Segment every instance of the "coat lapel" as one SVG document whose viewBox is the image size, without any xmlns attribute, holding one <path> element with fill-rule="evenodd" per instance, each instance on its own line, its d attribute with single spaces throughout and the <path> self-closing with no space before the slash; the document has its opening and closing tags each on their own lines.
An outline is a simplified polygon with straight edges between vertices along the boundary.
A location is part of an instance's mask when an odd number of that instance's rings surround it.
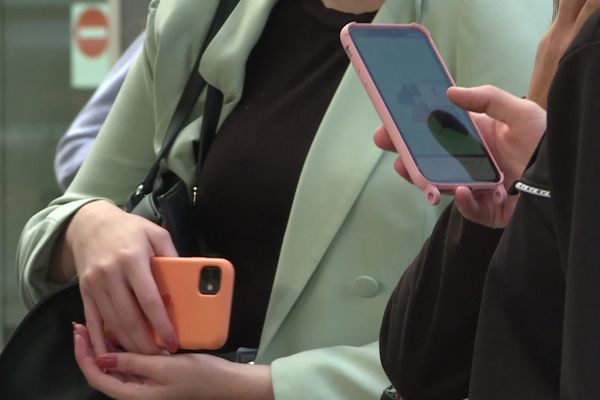
<svg viewBox="0 0 600 400">
<path fill-rule="evenodd" d="M 278 0 L 241 0 L 221 29 L 211 42 L 202 59 L 199 70 L 208 83 L 221 90 L 224 95 L 224 103 L 221 121 L 231 112 L 241 98 L 245 76 L 245 69 L 247 60 L 256 43 L 259 39 L 266 24 L 271 10 Z"/>
<path fill-rule="evenodd" d="M 189 69 L 194 63 L 218 4 L 218 0 L 162 0 L 155 19 L 158 42 L 168 43 L 173 45 L 157 48 L 162 56 L 155 58 L 161 62 L 154 66 L 154 91 L 162 95 L 155 98 L 157 105 L 156 109 L 162 112 L 157 118 L 157 132 L 166 132 L 174 110 L 189 73 Z M 277 0 L 241 0 L 205 50 L 198 71 L 208 83 L 221 91 L 224 95 L 224 101 L 221 117 L 221 122 L 230 114 L 240 100 L 242 93 L 247 59 L 263 31 L 271 11 Z M 192 143 L 197 137 L 201 119 L 196 119 L 183 129 L 168 156 L 168 161 L 173 171 L 190 184 L 195 170 L 195 160 Z M 156 135 L 155 145 L 156 152 L 161 148 L 164 135 Z M 200 100 L 196 107 L 196 114 L 200 114 L 204 103 Z M 186 60 L 187 64 L 180 65 L 172 60 Z"/>
<path fill-rule="evenodd" d="M 262 350 L 267 347 L 304 289 L 339 230 L 382 154 L 373 143 L 372 134 L 380 121 L 374 109 L 354 71 L 348 68 L 317 132 L 300 178 L 283 243 L 260 345 Z M 379 10 L 376 22 L 387 22 L 402 20 L 414 20 L 414 6 L 399 7 L 395 1 Z"/>
<path fill-rule="evenodd" d="M 379 124 L 379 120 L 354 71 L 349 69 L 344 76 L 317 133 L 301 175 L 287 227 L 261 341 L 261 348 L 265 348 L 272 339 L 303 290 L 338 231 L 380 157 L 382 153 L 372 142 L 372 132 Z M 261 35 L 270 13 L 277 0 L 241 0 L 238 6 L 207 49 L 200 66 L 200 72 L 208 82 L 221 90 L 224 95 L 223 119 L 231 112 L 242 95 L 246 60 Z M 376 17 L 376 22 L 411 21 L 415 20 L 415 3 L 388 0 Z"/>
</svg>

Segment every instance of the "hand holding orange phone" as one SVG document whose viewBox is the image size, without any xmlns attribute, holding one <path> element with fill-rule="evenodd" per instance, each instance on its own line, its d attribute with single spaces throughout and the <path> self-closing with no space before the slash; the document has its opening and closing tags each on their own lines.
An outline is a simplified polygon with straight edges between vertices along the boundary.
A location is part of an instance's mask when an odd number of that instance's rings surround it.
<svg viewBox="0 0 600 400">
<path fill-rule="evenodd" d="M 221 258 L 185 257 L 154 257 L 151 261 L 151 267 L 153 275 L 171 321 L 175 329 L 180 348 L 198 350 L 213 350 L 221 348 L 225 343 L 228 337 L 234 282 L 234 268 L 230 262 Z M 155 333 L 155 339 L 159 345 L 163 345 Z"/>
</svg>

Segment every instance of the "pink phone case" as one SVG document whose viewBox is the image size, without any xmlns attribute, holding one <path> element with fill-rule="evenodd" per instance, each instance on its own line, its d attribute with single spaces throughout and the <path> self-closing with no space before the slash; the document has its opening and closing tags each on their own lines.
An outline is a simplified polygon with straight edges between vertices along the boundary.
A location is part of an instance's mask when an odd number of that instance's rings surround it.
<svg viewBox="0 0 600 400">
<path fill-rule="evenodd" d="M 499 202 L 506 197 L 506 192 L 502 184 L 503 180 L 503 175 L 481 135 L 477 132 L 485 149 L 498 173 L 499 178 L 498 182 L 437 182 L 427 179 L 419 170 L 398 128 L 394 122 L 393 118 L 368 71 L 350 35 L 350 30 L 354 27 L 360 26 L 372 29 L 384 29 L 392 27 L 400 27 L 419 30 L 423 32 L 434 50 L 439 61 L 451 83 L 454 84 L 453 79 L 443 61 L 440 54 L 432 40 L 430 34 L 426 28 L 416 23 L 408 24 L 364 24 L 352 22 L 348 24 L 341 30 L 340 37 L 343 46 L 352 64 L 365 88 L 381 119 L 386 130 L 390 133 L 390 137 L 413 183 L 423 191 L 427 200 L 431 204 L 438 204 L 440 200 L 440 193 L 453 191 L 459 186 L 467 186 L 472 190 L 494 190 L 494 196 Z"/>
</svg>

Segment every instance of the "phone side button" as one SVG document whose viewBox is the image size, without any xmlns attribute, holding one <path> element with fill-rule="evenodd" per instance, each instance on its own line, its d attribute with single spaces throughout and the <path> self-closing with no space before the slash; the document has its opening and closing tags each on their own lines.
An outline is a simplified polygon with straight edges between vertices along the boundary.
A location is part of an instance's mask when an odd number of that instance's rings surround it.
<svg viewBox="0 0 600 400">
<path fill-rule="evenodd" d="M 357 277 L 352 281 L 351 288 L 352 293 L 360 297 L 364 297 L 366 298 L 373 297 L 379 293 L 381 286 L 377 280 L 370 276 L 363 275 Z"/>
</svg>

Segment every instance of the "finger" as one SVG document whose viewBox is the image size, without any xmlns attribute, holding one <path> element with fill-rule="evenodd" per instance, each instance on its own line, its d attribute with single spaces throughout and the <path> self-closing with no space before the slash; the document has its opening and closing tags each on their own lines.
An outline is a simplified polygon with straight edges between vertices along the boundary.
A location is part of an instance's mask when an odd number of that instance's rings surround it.
<svg viewBox="0 0 600 400">
<path fill-rule="evenodd" d="M 531 102 L 519 98 L 501 89 L 491 85 L 485 85 L 477 87 L 471 88 L 452 87 L 448 89 L 448 96 L 451 101 L 458 106 L 472 112 L 480 113 L 484 113 L 495 119 L 510 125 L 515 121 L 521 120 L 523 114 L 528 114 L 532 106 Z"/>
<path fill-rule="evenodd" d="M 116 324 L 121 329 L 116 335 L 119 342 L 122 336 L 126 341 L 121 343 L 128 351 L 145 354 L 154 354 L 159 353 L 160 349 L 153 340 L 147 323 L 143 316 L 143 312 L 140 308 L 140 305 L 136 299 L 137 294 L 131 292 L 131 288 L 127 285 L 122 276 L 112 278 L 110 283 L 111 293 L 109 300 L 117 318 L 110 321 Z"/>
<path fill-rule="evenodd" d="M 374 141 L 376 145 L 384 150 L 391 151 L 395 151 L 395 148 L 386 130 L 383 126 L 379 126 L 374 133 Z"/>
<path fill-rule="evenodd" d="M 173 257 L 177 257 L 178 255 L 177 251 L 174 245 L 171 237 L 168 231 L 159 226 L 155 224 L 151 224 L 151 228 L 147 232 L 148 238 L 154 254 L 156 256 Z"/>
<path fill-rule="evenodd" d="M 479 130 L 486 130 L 490 127 L 489 126 L 493 120 L 488 116 L 482 113 L 470 112 L 469 113 L 469 114 L 476 126 Z"/>
<path fill-rule="evenodd" d="M 175 330 L 169 318 L 157 287 L 151 274 L 142 276 L 137 274 L 135 279 L 132 280 L 132 287 L 144 313 L 169 352 L 174 353 L 178 350 L 178 343 Z M 148 235 L 154 256 L 179 257 L 171 238 L 168 231 L 160 227 L 149 231 Z"/>
<path fill-rule="evenodd" d="M 170 320 L 155 282 L 150 273 L 146 275 L 136 275 L 136 279 L 132 279 L 132 286 L 144 313 L 157 334 L 170 352 L 175 353 L 178 347 L 177 336 Z M 156 227 L 148 232 L 148 237 L 154 256 L 173 257 L 178 257 L 177 251 L 170 234 L 167 230 L 160 227 Z"/>
<path fill-rule="evenodd" d="M 111 289 L 111 293 L 101 289 L 96 290 L 94 294 L 95 299 L 105 324 L 110 333 L 116 340 L 118 344 L 129 351 L 142 352 L 135 337 L 130 336 L 130 329 L 132 329 L 131 317 L 131 313 L 134 313 L 135 308 L 127 307 L 119 301 L 122 296 L 119 292 L 124 290 L 126 293 L 130 293 L 128 288 L 119 286 L 111 287 L 113 283 L 108 285 Z"/>
<path fill-rule="evenodd" d="M 407 181 L 412 184 L 413 182 L 401 158 L 397 157 L 394 163 L 394 167 L 397 173 L 401 176 Z"/>
<path fill-rule="evenodd" d="M 116 372 L 129 375 L 133 375 L 143 377 L 159 384 L 163 384 L 167 383 L 168 377 L 165 372 L 169 370 L 164 364 L 168 362 L 170 356 L 146 355 L 131 353 L 109 353 L 96 358 L 96 364 L 112 372 Z"/>
<path fill-rule="evenodd" d="M 396 151 L 396 150 L 390 138 L 386 129 L 382 126 L 378 127 L 374 134 L 374 141 L 377 146 L 385 150 L 390 151 Z M 397 157 L 394 162 L 394 168 L 398 174 L 410 183 L 412 183 L 412 179 L 411 179 L 405 166 L 401 158 Z"/>
<path fill-rule="evenodd" d="M 104 332 L 104 324 L 99 311 L 94 300 L 81 290 L 82 299 L 84 307 L 84 313 L 86 321 L 86 324 L 88 328 L 95 355 L 100 355 L 106 353 L 107 351 Z"/>
<path fill-rule="evenodd" d="M 148 322 L 161 339 L 168 351 L 174 353 L 178 350 L 178 345 L 175 330 L 169 318 L 163 302 L 153 277 L 148 266 L 147 272 L 132 274 L 130 281 L 131 287 L 136 297 L 140 307 Z M 159 350 L 157 346 L 157 350 L 150 353 L 143 354 L 156 354 Z M 148 329 L 146 329 L 146 335 L 150 335 Z"/>
<path fill-rule="evenodd" d="M 126 375 L 118 373 L 111 373 L 111 375 L 117 378 L 123 382 L 141 382 L 140 378 L 136 376 L 132 375 Z M 74 323 L 73 330 L 77 333 L 84 336 L 89 342 L 89 335 L 87 329 L 84 325 Z M 109 353 L 116 353 L 120 351 L 118 348 L 108 341 L 107 340 L 106 345 Z M 95 357 L 96 361 L 99 356 L 94 355 L 94 359 Z M 97 365 L 101 368 L 103 366 Z"/>
<path fill-rule="evenodd" d="M 585 4 L 587 0 L 561 0 L 559 3 L 558 12 L 556 18 L 556 23 L 570 23 L 574 22 Z"/>
<path fill-rule="evenodd" d="M 75 357 L 78 364 L 82 370 L 92 370 L 96 368 L 94 351 L 91 345 L 89 334 L 85 327 L 80 324 L 74 324 L 73 328 Z"/>
<path fill-rule="evenodd" d="M 73 330 L 78 333 L 84 335 L 88 338 L 87 340 L 91 342 L 89 339 L 89 330 L 87 326 L 85 325 L 73 322 Z M 108 351 L 106 352 L 118 352 L 119 350 L 109 341 L 105 341 L 105 345 Z M 94 357 L 98 357 L 100 355 L 93 353 Z"/>
<path fill-rule="evenodd" d="M 82 324 L 74 322 L 73 323 L 73 329 L 74 333 L 78 333 L 83 335 L 85 334 L 89 342 L 89 332 L 86 326 Z"/>
<path fill-rule="evenodd" d="M 455 203 L 458 209 L 463 216 L 465 218 L 471 221 L 479 222 L 481 211 L 481 207 L 475 198 L 471 190 L 464 186 L 460 186 L 456 188 L 454 196 L 455 196 Z"/>
<path fill-rule="evenodd" d="M 580 31 L 580 30 L 587 21 L 592 14 L 600 7 L 600 0 L 587 0 L 581 9 L 573 25 L 573 32 L 574 34 Z"/>
<path fill-rule="evenodd" d="M 106 394 L 112 398 L 122 398 L 131 396 L 132 389 L 131 384 L 127 384 L 116 377 L 106 373 L 97 365 L 95 356 L 94 356 L 87 330 L 78 327 L 74 332 L 74 350 L 76 362 L 81 370 L 90 386 Z"/>
<path fill-rule="evenodd" d="M 156 346 L 151 336 L 151 328 L 158 334 L 165 346 L 171 353 L 175 353 L 178 347 L 177 338 L 172 324 L 153 277 L 150 271 L 150 266 L 146 260 L 145 265 L 129 266 L 125 270 L 132 290 L 137 302 L 136 312 L 139 310 L 136 316 L 131 316 L 131 318 L 141 319 L 145 316 L 144 324 L 145 332 L 138 332 L 139 335 L 145 334 L 145 340 L 151 340 L 154 347 L 153 352 L 143 352 L 143 354 L 155 354 L 159 352 L 160 348 Z M 133 320 L 129 323 L 135 324 Z"/>
<path fill-rule="evenodd" d="M 481 113 L 469 112 L 470 115 L 477 128 L 478 131 L 483 138 L 488 147 L 490 151 L 494 154 L 496 140 L 497 138 L 494 127 L 494 123 L 495 124 L 499 122 L 485 114 Z"/>
</svg>

